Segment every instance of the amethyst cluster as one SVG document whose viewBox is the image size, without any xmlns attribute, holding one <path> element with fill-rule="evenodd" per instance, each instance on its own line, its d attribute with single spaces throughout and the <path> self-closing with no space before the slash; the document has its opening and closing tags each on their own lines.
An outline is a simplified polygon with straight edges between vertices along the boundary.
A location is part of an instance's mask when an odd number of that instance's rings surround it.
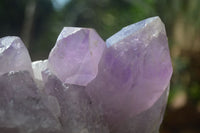
<svg viewBox="0 0 200 133">
<path fill-rule="evenodd" d="M 58 38 L 54 47 L 51 51 L 47 60 L 31 62 L 30 57 L 26 48 L 19 37 L 9 36 L 0 39 L 0 133 L 158 133 L 165 109 L 168 96 L 170 79 L 172 74 L 172 66 L 170 58 L 167 38 L 164 25 L 159 17 L 153 17 L 125 27 L 121 30 L 109 38 L 104 42 L 94 29 L 87 28 L 67 27 L 63 28 Z"/>
</svg>

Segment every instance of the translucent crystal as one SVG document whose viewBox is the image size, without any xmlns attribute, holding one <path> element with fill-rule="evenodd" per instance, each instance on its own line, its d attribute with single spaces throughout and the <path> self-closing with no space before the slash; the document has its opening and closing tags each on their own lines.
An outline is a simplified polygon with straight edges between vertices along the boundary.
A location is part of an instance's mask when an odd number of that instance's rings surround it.
<svg viewBox="0 0 200 133">
<path fill-rule="evenodd" d="M 42 90 L 44 86 L 44 83 L 42 75 L 42 71 L 44 71 L 48 68 L 47 67 L 48 60 L 42 60 L 44 61 L 40 60 L 38 61 L 36 61 L 32 62 L 32 66 L 34 78 L 35 82 L 36 82 L 39 89 Z"/>
<path fill-rule="evenodd" d="M 38 61 L 36 61 L 32 62 L 32 66 L 33 70 L 34 78 L 38 80 L 42 81 L 42 71 L 46 70 L 47 68 L 47 66 L 48 60 L 43 60 L 45 61 L 40 60 Z"/>
<path fill-rule="evenodd" d="M 1 38 L 0 39 L 0 75 L 1 75 L 8 72 L 13 71 L 25 70 L 31 73 L 31 74 L 33 73 L 31 65 L 31 60 L 28 52 L 26 48 L 20 38 L 15 36 L 9 36 Z"/>
<path fill-rule="evenodd" d="M 172 73 L 172 66 L 170 58 L 167 38 L 164 26 L 159 17 L 154 17 L 142 21 L 135 24 L 130 25 L 124 28 L 120 31 L 109 38 L 106 42 L 107 46 L 101 59 L 99 65 L 99 69 L 97 77 L 92 81 L 88 85 L 86 89 L 88 93 L 91 97 L 96 103 L 101 104 L 104 110 L 105 117 L 109 124 L 112 133 L 132 133 L 136 131 L 135 128 L 125 128 L 128 127 L 122 123 L 131 124 L 137 116 L 143 113 L 143 117 L 149 114 L 148 109 L 151 113 L 150 107 L 155 106 L 161 107 L 164 103 L 157 102 L 164 93 L 170 81 Z M 151 119 L 157 119 L 157 115 L 161 115 L 158 110 L 157 114 L 152 114 Z M 143 127 L 137 128 L 137 132 L 141 132 L 141 131 L 148 127 L 141 126 Z M 139 122 L 142 122 L 147 123 L 149 121 L 143 120 Z M 159 128 L 160 122 L 155 124 Z M 160 105 L 153 105 L 155 104 L 162 104 Z M 126 123 L 128 121 L 131 123 Z M 145 113 L 143 112 L 148 111 Z"/>
<path fill-rule="evenodd" d="M 58 38 L 55 46 L 50 53 L 48 60 L 48 68 L 63 82 L 73 84 L 81 85 L 85 86 L 86 85 L 92 80 L 96 77 L 98 70 L 98 64 L 103 52 L 105 45 L 104 41 L 101 38 L 93 29 L 85 28 L 65 27 L 60 34 Z"/>
</svg>

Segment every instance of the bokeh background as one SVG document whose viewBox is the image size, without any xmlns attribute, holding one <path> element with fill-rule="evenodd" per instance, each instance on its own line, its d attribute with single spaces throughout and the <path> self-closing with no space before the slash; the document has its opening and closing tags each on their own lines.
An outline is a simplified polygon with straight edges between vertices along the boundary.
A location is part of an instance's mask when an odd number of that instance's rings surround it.
<svg viewBox="0 0 200 133">
<path fill-rule="evenodd" d="M 165 24 L 169 41 L 174 71 L 171 83 L 171 89 L 167 108 L 163 123 L 161 127 L 161 133 L 200 133 L 200 0 L 0 0 L 0 37 L 11 35 L 20 36 L 26 45 L 30 52 L 32 60 L 46 59 L 51 49 L 54 45 L 58 35 L 64 26 L 90 27 L 95 29 L 102 37 L 105 41 L 110 36 L 125 26 L 152 16 L 159 16 Z"/>
</svg>

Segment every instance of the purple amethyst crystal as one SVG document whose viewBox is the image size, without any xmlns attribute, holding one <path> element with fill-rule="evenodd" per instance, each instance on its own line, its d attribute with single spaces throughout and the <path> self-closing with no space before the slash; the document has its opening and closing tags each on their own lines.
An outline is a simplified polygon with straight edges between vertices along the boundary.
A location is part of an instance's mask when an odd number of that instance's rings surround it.
<svg viewBox="0 0 200 133">
<path fill-rule="evenodd" d="M 139 115 L 143 113 L 143 118 L 147 115 L 153 106 L 157 106 L 161 107 L 161 105 L 154 105 L 159 103 L 163 105 L 164 102 L 157 102 L 162 95 L 166 97 L 168 96 L 163 93 L 166 93 L 166 89 L 169 84 L 172 73 L 172 67 L 169 53 L 167 37 L 166 36 L 165 28 L 159 17 L 154 17 L 142 21 L 124 28 L 120 31 L 112 36 L 106 41 L 107 47 L 104 52 L 101 60 L 99 64 L 99 68 L 97 77 L 90 83 L 88 85 L 86 90 L 93 100 L 98 104 L 102 105 L 104 111 L 105 117 L 109 124 L 111 132 L 116 133 L 122 133 L 122 131 L 126 129 L 126 133 L 141 132 L 139 131 L 146 127 L 142 127 L 131 124 L 131 119 L 133 120 Z M 159 111 L 150 117 L 152 119 L 157 119 L 161 115 Z M 122 124 L 126 122 L 129 121 L 129 126 L 127 130 L 127 125 Z M 141 119 L 141 123 L 145 123 L 149 121 L 146 121 Z M 160 121 L 157 122 L 152 128 L 156 125 L 160 125 Z"/>
<path fill-rule="evenodd" d="M 31 60 L 28 52 L 25 46 L 19 37 L 13 36 L 9 36 L 1 38 L 0 39 L 0 75 L 1 75 L 8 72 L 13 71 L 25 70 L 30 72 L 32 74 Z"/>
<path fill-rule="evenodd" d="M 48 66 L 51 71 L 63 82 L 73 84 L 81 85 L 85 86 L 86 85 L 92 80 L 96 77 L 98 70 L 98 64 L 103 52 L 105 45 L 104 41 L 101 38 L 93 29 L 86 28 L 64 27 L 58 38 L 55 46 L 50 53 L 48 60 Z"/>
<path fill-rule="evenodd" d="M 168 96 L 170 79 L 172 74 L 172 66 L 170 58 L 167 38 L 164 25 L 159 17 L 153 17 L 128 26 L 112 36 L 105 43 L 97 33 L 93 29 L 85 28 L 65 27 L 60 34 L 58 38 L 55 46 L 51 51 L 48 60 L 31 62 L 28 52 L 20 38 L 16 37 L 5 37 L 0 39 L 0 133 L 91 133 L 157 133 L 163 118 Z"/>
</svg>

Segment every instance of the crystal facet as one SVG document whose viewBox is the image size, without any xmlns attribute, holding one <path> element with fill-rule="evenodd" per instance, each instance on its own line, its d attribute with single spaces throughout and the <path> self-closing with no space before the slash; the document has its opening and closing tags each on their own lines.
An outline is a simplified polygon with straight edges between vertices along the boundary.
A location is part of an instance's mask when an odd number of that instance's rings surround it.
<svg viewBox="0 0 200 133">
<path fill-rule="evenodd" d="M 108 48 L 105 50 L 101 60 L 99 64 L 99 69 L 97 77 L 87 86 L 87 92 L 95 102 L 102 105 L 103 107 L 106 119 L 108 122 L 113 133 L 117 133 L 123 129 L 125 130 L 125 126 L 121 123 L 123 123 L 130 119 L 133 119 L 139 115 L 143 112 L 151 108 L 165 91 L 170 81 L 172 73 L 172 67 L 169 52 L 167 39 L 164 26 L 159 17 L 153 17 L 137 23 L 126 27 L 114 35 L 107 39 L 106 43 Z M 135 130 L 130 128 L 126 133 L 131 133 Z M 152 116 L 152 120 L 155 117 L 157 116 Z"/>
<path fill-rule="evenodd" d="M 96 77 L 98 70 L 98 64 L 103 52 L 105 45 L 104 41 L 101 38 L 93 29 L 85 28 L 84 28 L 65 27 L 60 34 L 58 38 L 55 46 L 52 50 L 49 56 L 48 61 L 48 66 L 51 71 L 62 81 L 66 83 L 81 85 L 85 86 L 86 85 L 92 80 Z"/>
<path fill-rule="evenodd" d="M 33 73 L 31 65 L 31 60 L 28 52 L 26 48 L 20 38 L 15 36 L 9 36 L 1 38 L 0 39 L 0 75 L 1 75 L 8 72 L 13 71 L 25 70 L 30 72 L 31 74 Z"/>
</svg>

